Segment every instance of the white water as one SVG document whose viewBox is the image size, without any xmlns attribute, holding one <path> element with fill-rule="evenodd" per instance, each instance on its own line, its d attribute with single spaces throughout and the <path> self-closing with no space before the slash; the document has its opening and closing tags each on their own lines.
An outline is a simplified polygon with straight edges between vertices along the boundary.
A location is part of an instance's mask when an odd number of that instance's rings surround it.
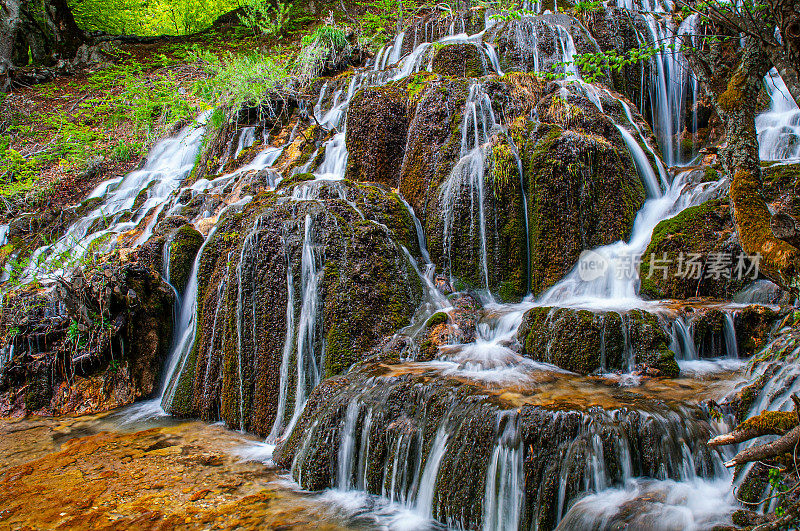
<svg viewBox="0 0 800 531">
<path fill-rule="evenodd" d="M 480 83 L 472 85 L 467 99 L 461 131 L 462 136 L 459 160 L 442 186 L 440 196 L 444 221 L 443 238 L 447 260 L 447 270 L 451 277 L 451 284 L 455 278 L 452 269 L 452 244 L 454 233 L 455 215 L 463 200 L 465 188 L 470 202 L 470 214 L 472 218 L 477 205 L 478 220 L 471 219 L 470 230 L 473 230 L 477 222 L 480 256 L 479 261 L 481 270 L 480 274 L 483 290 L 489 291 L 488 253 L 487 246 L 485 200 L 485 167 L 490 147 L 489 138 L 496 123 L 495 118 L 488 95 L 483 90 Z"/>
<path fill-rule="evenodd" d="M 151 216 L 155 212 L 159 212 L 169 197 L 189 174 L 194 166 L 205 131 L 205 123 L 211 112 L 207 112 L 199 117 L 197 122 L 185 127 L 176 137 L 163 140 L 157 143 L 149 153 L 142 168 L 134 171 L 120 179 L 116 178 L 98 185 L 88 198 L 104 198 L 99 205 L 68 228 L 64 236 L 52 244 L 38 249 L 31 255 L 30 264 L 22 275 L 24 279 L 48 278 L 64 274 L 66 268 L 77 262 L 90 251 L 108 249 L 114 246 L 116 237 L 139 226 L 149 216 L 153 218 L 147 225 L 143 234 L 149 233 L 158 214 Z M 146 190 L 147 198 L 128 221 L 120 219 L 123 213 L 131 212 L 137 198 Z"/>
<path fill-rule="evenodd" d="M 791 96 L 777 71 L 773 68 L 765 77 L 765 87 L 771 98 L 770 108 L 756 118 L 759 146 L 759 156 L 761 160 L 790 160 L 800 159 L 800 109 Z"/>
<path fill-rule="evenodd" d="M 639 139 L 624 126 L 616 123 L 650 195 L 637 216 L 630 239 L 594 250 L 608 264 L 607 274 L 589 282 L 578 277 L 581 265 L 535 303 L 587 307 L 600 309 L 638 307 L 645 304 L 638 296 L 638 266 L 634 277 L 617 279 L 616 271 L 629 261 L 637 261 L 646 247 L 656 223 L 713 194 L 718 183 L 687 189 L 681 173 L 663 195 L 664 171 L 658 160 L 658 177 L 639 141 L 654 155 L 626 108 L 630 123 Z M 319 251 L 315 243 L 311 215 L 306 217 L 302 252 L 299 327 L 295 338 L 294 280 L 290 260 L 287 256 L 287 331 L 284 344 L 278 413 L 269 438 L 273 442 L 293 428 L 320 373 L 315 346 L 319 308 L 318 291 L 322 272 Z M 681 483 L 667 481 L 648 484 L 638 481 L 589 496 L 571 508 L 563 507 L 567 523 L 578 506 L 584 522 L 595 512 L 605 521 L 623 502 L 641 498 L 646 493 L 678 492 L 656 511 L 642 514 L 645 522 L 666 523 L 682 522 L 687 527 L 703 525 L 728 511 L 725 489 L 716 489 L 717 482 L 692 481 Z M 482 323 L 476 344 L 442 352 L 441 368 L 459 376 L 503 383 L 520 379 L 521 369 L 531 363 L 503 345 L 514 336 L 524 310 L 534 303 L 496 306 L 501 316 L 494 323 Z M 476 82 L 472 87 L 462 129 L 461 158 L 442 197 L 448 200 L 461 196 L 455 186 L 469 186 L 471 199 L 477 195 L 481 276 L 485 290 L 489 285 L 484 198 L 485 148 L 492 130 L 498 127 L 487 96 Z M 515 422 L 508 418 L 493 450 L 486 480 L 484 529 L 516 528 L 522 511 L 522 451 Z M 401 505 L 391 504 L 410 528 L 430 522 L 438 472 L 448 443 L 447 422 L 441 424 L 424 465 L 415 470 L 416 494 L 394 492 L 400 478 L 391 477 L 391 500 L 403 500 Z M 318 180 L 338 180 L 344 177 L 347 159 L 344 128 L 340 130 L 351 97 L 362 81 L 355 75 L 345 94 L 340 88 L 328 113 L 322 113 L 322 94 L 315 113 L 323 125 L 337 133 L 326 143 L 325 159 L 314 172 Z M 205 244 L 195 261 L 176 328 L 179 336 L 169 358 L 163 395 L 165 406 L 172 402 L 178 377 L 194 344 L 197 300 L 197 271 Z M 354 401 L 347 409 L 343 425 L 344 433 L 338 453 L 337 484 L 341 489 L 365 488 L 368 421 L 362 429 L 360 448 L 355 446 L 355 431 L 360 410 Z M 591 447 L 591 489 L 605 488 L 608 480 L 599 464 L 603 453 L 595 438 Z M 423 67 L 427 46 L 424 42 L 395 70 L 394 80 Z M 374 498 L 355 492 L 328 491 L 327 495 L 353 507 L 374 503 Z M 297 345 L 296 385 L 292 415 L 288 423 L 289 367 L 294 341 Z M 381 68 L 400 63 L 403 35 L 375 61 Z M 281 151 L 272 147 L 235 175 L 274 164 Z M 274 446 L 264 443 L 243 454 L 242 458 L 269 460 Z M 564 56 L 571 56 L 576 51 L 567 30 L 559 31 Z M 143 415 L 162 412 L 159 400 L 148 403 L 138 411 Z M 313 200 L 313 186 L 300 186 L 298 200 Z M 420 224 L 415 218 L 422 257 L 429 263 Z M 107 195 L 120 181 L 114 181 L 97 188 L 98 197 Z M 439 308 L 444 306 L 446 299 L 434 287 L 429 291 Z M 681 366 L 701 373 L 706 367 L 691 361 Z M 397 444 L 393 475 L 397 473 L 403 438 Z M 700 495 L 718 505 L 713 510 L 696 499 Z M 421 275 L 431 289 L 431 268 Z M 440 42 L 456 42 L 474 37 L 455 36 Z M 587 89 L 587 97 L 600 101 L 598 93 Z M 659 101 L 673 101 L 667 90 Z M 499 63 L 487 52 L 497 72 Z M 147 207 L 164 209 L 164 202 Z M 152 231 L 156 216 L 145 232 Z M 660 69 L 661 82 L 668 76 Z M 211 241 L 215 228 L 205 241 Z M 579 82 L 576 71 L 572 79 Z"/>
</svg>

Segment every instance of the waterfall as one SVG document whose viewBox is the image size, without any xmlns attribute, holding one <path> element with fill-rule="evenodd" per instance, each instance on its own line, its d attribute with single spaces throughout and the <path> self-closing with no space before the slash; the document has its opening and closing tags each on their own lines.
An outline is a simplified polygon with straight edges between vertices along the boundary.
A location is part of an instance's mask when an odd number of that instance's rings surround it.
<svg viewBox="0 0 800 531">
<path fill-rule="evenodd" d="M 496 123 L 490 100 L 478 82 L 471 86 L 465 107 L 464 117 L 461 131 L 462 135 L 459 159 L 441 189 L 440 200 L 443 204 L 442 213 L 444 219 L 443 240 L 448 263 L 448 270 L 453 280 L 452 259 L 452 242 L 456 208 L 462 200 L 463 192 L 467 191 L 470 203 L 470 229 L 476 225 L 472 217 L 476 206 L 478 213 L 477 225 L 479 234 L 480 274 L 483 290 L 489 292 L 489 279 L 485 205 L 485 180 L 486 160 L 491 146 L 489 138 Z"/>
<path fill-rule="evenodd" d="M 319 318 L 320 302 L 319 285 L 324 273 L 321 262 L 322 258 L 319 246 L 314 240 L 315 236 L 313 225 L 314 221 L 311 214 L 306 214 L 301 260 L 301 308 L 297 336 L 296 367 L 296 387 L 294 395 L 294 410 L 285 431 L 287 433 L 291 431 L 303 410 L 309 393 L 321 379 L 321 370 L 322 362 L 317 351 L 317 325 Z"/>
<path fill-rule="evenodd" d="M 68 267 L 78 262 L 91 250 L 108 250 L 113 246 L 116 237 L 137 227 L 148 220 L 144 234 L 150 233 L 157 217 L 167 200 L 193 169 L 205 132 L 205 124 L 211 113 L 207 112 L 198 117 L 196 122 L 183 128 L 177 136 L 160 141 L 151 149 L 141 169 L 135 170 L 124 177 L 103 182 L 89 195 L 89 199 L 102 198 L 100 204 L 70 226 L 62 237 L 52 244 L 41 247 L 32 253 L 28 266 L 22 275 L 22 279 L 44 279 L 62 276 Z M 130 219 L 122 215 L 131 212 L 141 194 L 146 194 L 146 199 Z"/>
<path fill-rule="evenodd" d="M 279 396 L 275 420 L 267 440 L 270 444 L 275 442 L 283 432 L 283 425 L 286 414 L 289 379 L 289 371 L 290 357 L 294 346 L 295 314 L 295 295 L 294 280 L 291 257 L 284 238 L 284 246 L 286 257 L 286 282 L 287 286 L 286 329 L 279 376 Z"/>
<path fill-rule="evenodd" d="M 756 117 L 756 128 L 758 133 L 759 151 L 759 158 L 764 161 L 800 159 L 800 109 L 789 93 L 789 92 L 777 71 L 773 67 L 765 77 L 765 86 L 771 100 L 769 109 Z"/>
<path fill-rule="evenodd" d="M 519 431 L 519 422 L 516 412 L 510 411 L 500 413 L 497 424 L 505 424 L 500 432 L 487 469 L 486 486 L 484 502 L 483 530 L 488 531 L 499 529 L 518 529 L 522 513 L 522 502 L 524 494 L 524 487 L 523 452 L 521 446 L 521 437 Z"/>
</svg>

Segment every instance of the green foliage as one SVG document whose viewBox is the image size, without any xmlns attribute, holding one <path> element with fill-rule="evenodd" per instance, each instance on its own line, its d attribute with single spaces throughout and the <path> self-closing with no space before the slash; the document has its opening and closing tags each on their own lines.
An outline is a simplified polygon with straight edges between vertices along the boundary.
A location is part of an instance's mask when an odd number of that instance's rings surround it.
<svg viewBox="0 0 800 531">
<path fill-rule="evenodd" d="M 210 75 L 209 79 L 198 82 L 195 88 L 197 95 L 212 105 L 240 105 L 244 103 L 254 104 L 262 100 L 266 93 L 288 75 L 288 57 L 279 55 L 268 55 L 258 52 L 244 53 L 240 54 L 229 52 L 221 57 L 208 53 L 199 53 L 198 58 Z M 212 121 L 223 118 L 215 113 L 212 117 Z"/>
<path fill-rule="evenodd" d="M 588 15 L 600 11 L 603 7 L 603 2 L 599 0 L 580 0 L 572 7 L 572 12 L 578 19 L 585 20 Z"/>
<path fill-rule="evenodd" d="M 654 56 L 660 49 L 660 47 L 650 46 L 635 48 L 627 51 L 622 54 L 618 54 L 615 50 L 611 50 L 604 52 L 579 54 L 575 56 L 575 63 L 582 71 L 584 80 L 588 82 L 593 82 L 604 76 L 607 71 L 612 70 L 619 71 L 626 66 L 648 60 Z"/>
<path fill-rule="evenodd" d="M 72 9 L 77 24 L 84 29 L 101 31 L 116 34 L 157 35 L 167 34 L 174 35 L 183 35 L 197 32 L 210 26 L 218 16 L 239 7 L 238 0 L 69 0 L 68 4 Z"/>
<path fill-rule="evenodd" d="M 301 41 L 303 47 L 295 64 L 295 73 L 302 82 L 306 83 L 317 77 L 327 68 L 334 68 L 348 58 L 352 51 L 351 47 L 344 29 L 330 25 L 318 26 L 312 34 L 304 36 Z"/>
<path fill-rule="evenodd" d="M 18 152 L 13 149 L 8 148 L 3 151 L 0 160 L 0 197 L 12 197 L 28 191 L 33 187 L 37 174 L 36 164 L 31 160 L 25 158 Z"/>
<path fill-rule="evenodd" d="M 262 34 L 267 35 L 277 35 L 281 33 L 289 19 L 290 5 L 279 1 L 274 8 L 269 0 L 249 0 L 247 4 L 243 7 L 243 14 L 239 16 L 242 23 L 253 31 L 254 35 Z"/>
<path fill-rule="evenodd" d="M 68 342 L 73 344 L 77 348 L 81 348 L 85 347 L 88 341 L 84 334 L 81 332 L 79 323 L 73 319 L 67 330 L 66 338 Z"/>
<path fill-rule="evenodd" d="M 373 0 L 371 1 L 359 1 L 358 4 L 366 10 L 359 21 L 362 35 L 377 45 L 381 45 L 388 39 L 388 35 L 393 32 L 397 25 L 418 10 L 417 2 L 413 0 Z"/>
<path fill-rule="evenodd" d="M 784 470 L 780 468 L 770 468 L 768 474 L 768 481 L 770 488 L 770 495 L 777 497 L 778 502 L 775 509 L 775 513 L 777 517 L 781 517 L 785 515 L 785 508 L 786 496 L 790 489 L 790 487 L 785 483 Z"/>
<path fill-rule="evenodd" d="M 128 161 L 140 155 L 150 143 L 179 121 L 196 114 L 197 108 L 179 93 L 180 82 L 174 72 L 168 69 L 155 74 L 145 70 L 144 65 L 129 59 L 123 63 L 95 72 L 81 86 L 85 95 L 76 98 L 76 103 L 70 107 L 57 108 L 33 113 L 25 119 L 28 124 L 36 124 L 36 128 L 12 121 L 0 143 L 0 197 L 14 201 L 25 196 L 29 200 L 34 200 L 49 191 L 40 184 L 43 168 L 57 165 L 59 173 L 83 172 L 87 167 L 89 159 L 101 153 L 115 161 Z M 36 89 L 46 95 L 53 91 L 54 85 L 42 85 Z M 124 129 L 124 137 L 113 140 L 111 134 L 119 134 L 118 128 Z"/>
<path fill-rule="evenodd" d="M 113 146 L 111 154 L 114 160 L 125 162 L 130 160 L 142 153 L 142 142 L 129 142 L 124 140 L 120 140 Z"/>
</svg>

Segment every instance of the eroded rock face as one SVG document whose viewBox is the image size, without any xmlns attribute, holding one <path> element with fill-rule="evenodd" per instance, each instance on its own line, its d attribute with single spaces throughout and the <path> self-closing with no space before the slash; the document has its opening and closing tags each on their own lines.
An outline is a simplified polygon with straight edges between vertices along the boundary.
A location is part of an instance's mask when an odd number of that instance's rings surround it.
<svg viewBox="0 0 800 531">
<path fill-rule="evenodd" d="M 707 414 L 694 406 L 682 406 L 684 415 L 671 415 L 660 397 L 652 400 L 637 394 L 625 409 L 575 408 L 567 404 L 544 406 L 532 395 L 534 403 L 510 406 L 501 397 L 502 390 L 487 391 L 476 384 L 434 375 L 436 371 L 375 363 L 322 383 L 315 391 L 295 430 L 273 455 L 279 465 L 292 468 L 294 478 L 310 490 L 347 486 L 383 494 L 411 505 L 439 521 L 471 529 L 487 525 L 553 528 L 579 493 L 623 481 L 627 474 L 655 477 L 682 477 L 680 439 L 687 442 L 699 476 L 711 475 L 718 456 L 701 443 L 711 432 Z M 489 481 L 504 482 L 507 497 L 500 498 L 487 486 Z"/>
<path fill-rule="evenodd" d="M 347 117 L 347 144 L 349 155 L 346 176 L 352 180 L 380 183 L 391 188 L 398 188 L 399 172 L 402 164 L 409 120 L 407 113 L 407 96 L 405 92 L 393 87 L 366 88 L 357 94 L 349 104 L 350 108 Z"/>
<path fill-rule="evenodd" d="M 256 197 L 242 212 L 222 218 L 203 252 L 199 269 L 198 330 L 195 343 L 179 377 L 174 399 L 168 408 L 175 414 L 222 420 L 266 436 L 275 422 L 289 422 L 298 393 L 308 393 L 321 379 L 342 373 L 369 352 L 381 339 L 407 325 L 421 298 L 420 282 L 403 249 L 418 253 L 412 220 L 397 196 L 379 187 L 345 182 L 300 182 Z"/>
<path fill-rule="evenodd" d="M 673 353 L 669 349 L 670 339 L 663 330 L 658 316 L 641 310 L 631 310 L 624 313 L 608 312 L 595 312 L 565 308 L 538 307 L 528 311 L 518 332 L 518 338 L 523 347 L 523 353 L 535 360 L 550 363 L 567 370 L 581 374 L 612 370 L 655 369 L 652 375 L 674 377 L 680 372 Z"/>
<path fill-rule="evenodd" d="M 644 199 L 644 190 L 627 147 L 610 116 L 620 119 L 626 114 L 618 95 L 602 89 L 590 97 L 578 87 L 565 88 L 524 73 L 478 80 L 441 77 L 424 72 L 378 89 L 366 89 L 354 97 L 348 116 L 348 178 L 397 186 L 422 222 L 431 256 L 439 271 L 461 282 L 453 288 L 488 288 L 504 300 L 516 300 L 529 291 L 539 293 L 560 279 L 575 263 L 581 251 L 625 238 Z M 398 176 L 394 176 L 399 159 L 394 153 L 404 153 Z M 639 115 L 634 115 L 640 129 L 649 131 Z M 607 114 L 601 112 L 591 98 L 597 97 Z M 655 144 L 648 132 L 644 141 Z M 389 99 L 388 107 L 375 103 Z"/>
<path fill-rule="evenodd" d="M 154 271 L 132 261 L 122 262 L 115 258 L 101 265 L 77 272 L 73 278 L 48 289 L 24 286 L 6 294 L 2 322 L 6 340 L 3 348 L 6 356 L 14 355 L 2 368 L 0 379 L 0 408 L 3 416 L 39 412 L 47 414 L 71 414 L 104 411 L 148 397 L 158 390 L 162 367 L 171 342 L 173 293 Z"/>
</svg>

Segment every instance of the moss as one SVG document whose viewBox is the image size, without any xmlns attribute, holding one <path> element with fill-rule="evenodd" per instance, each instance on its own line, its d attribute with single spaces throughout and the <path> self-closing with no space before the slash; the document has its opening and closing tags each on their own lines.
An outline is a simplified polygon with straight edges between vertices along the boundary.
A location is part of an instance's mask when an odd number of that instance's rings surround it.
<svg viewBox="0 0 800 531">
<path fill-rule="evenodd" d="M 624 147 L 598 141 L 595 136 L 564 129 L 560 125 L 542 124 L 532 135 L 523 131 L 515 132 L 514 139 L 522 154 L 528 197 L 528 218 L 530 234 L 530 249 L 531 291 L 535 294 L 540 293 L 562 278 L 574 266 L 583 250 L 608 244 L 627 237 L 636 215 L 645 198 L 644 189 L 629 154 Z"/>
<path fill-rule="evenodd" d="M 409 121 L 407 92 L 395 84 L 362 89 L 351 99 L 347 116 L 347 141 L 348 157 L 346 176 L 349 180 L 381 183 L 391 188 L 398 188 L 398 179 L 404 156 Z"/>
<path fill-rule="evenodd" d="M 680 369 L 673 352 L 665 348 L 659 352 L 655 361 L 649 364 L 660 371 L 660 376 L 671 378 L 679 377 Z"/>
<path fill-rule="evenodd" d="M 716 167 L 712 166 L 705 166 L 703 177 L 701 181 L 702 183 L 715 182 L 719 180 L 720 176 L 718 171 Z"/>
<path fill-rule="evenodd" d="M 314 180 L 315 176 L 311 173 L 297 173 L 285 179 L 284 179 L 278 184 L 277 189 L 288 188 L 300 183 Z"/>
<path fill-rule="evenodd" d="M 448 315 L 444 312 L 436 312 L 427 320 L 425 324 L 426 328 L 433 328 L 441 324 L 445 324 L 448 320 Z"/>
<path fill-rule="evenodd" d="M 471 43 L 456 43 L 436 47 L 432 61 L 432 71 L 441 75 L 466 78 L 473 78 L 480 77 L 486 74 L 486 65 L 482 50 L 477 46 Z"/>
<path fill-rule="evenodd" d="M 356 356 L 350 347 L 352 343 L 353 339 L 341 323 L 334 323 L 330 328 L 326 336 L 325 377 L 329 378 L 344 373 L 356 360 Z"/>
<path fill-rule="evenodd" d="M 203 235 L 190 224 L 186 224 L 179 228 L 171 242 L 169 270 L 170 280 L 173 286 L 181 294 L 186 288 L 196 255 L 204 241 Z"/>
<path fill-rule="evenodd" d="M 763 434 L 783 435 L 798 425 L 797 413 L 793 412 L 765 411 L 754 417 L 748 419 L 736 427 L 736 430 L 755 430 Z"/>
<path fill-rule="evenodd" d="M 744 285 L 746 279 L 738 279 L 734 269 L 742 252 L 736 243 L 729 204 L 726 199 L 715 199 L 686 209 L 672 218 L 662 221 L 655 227 L 650 243 L 643 256 L 639 271 L 642 294 L 655 299 L 669 298 L 684 299 L 697 296 L 705 296 L 723 299 L 729 298 Z M 728 272 L 718 275 L 707 275 L 705 263 L 713 255 L 727 256 Z M 666 254 L 668 268 L 666 278 L 662 269 L 651 270 L 651 257 L 655 260 L 662 260 Z M 695 255 L 695 262 L 699 263 L 699 271 L 687 274 L 690 270 L 688 263 L 690 256 Z"/>
<path fill-rule="evenodd" d="M 428 72 L 424 72 L 407 77 L 407 84 L 406 88 L 408 96 L 409 104 L 416 104 L 419 100 L 421 96 L 428 87 L 431 81 L 437 77 L 435 74 Z"/>
<path fill-rule="evenodd" d="M 771 214 L 761 192 L 762 185 L 759 176 L 740 169 L 734 176 L 730 188 L 730 196 L 734 209 L 734 216 L 740 240 L 745 253 L 749 255 L 761 254 L 760 268 L 773 278 L 787 286 L 795 285 L 797 281 L 796 263 L 798 262 L 798 250 L 790 245 L 774 237 L 770 227 Z"/>
</svg>

